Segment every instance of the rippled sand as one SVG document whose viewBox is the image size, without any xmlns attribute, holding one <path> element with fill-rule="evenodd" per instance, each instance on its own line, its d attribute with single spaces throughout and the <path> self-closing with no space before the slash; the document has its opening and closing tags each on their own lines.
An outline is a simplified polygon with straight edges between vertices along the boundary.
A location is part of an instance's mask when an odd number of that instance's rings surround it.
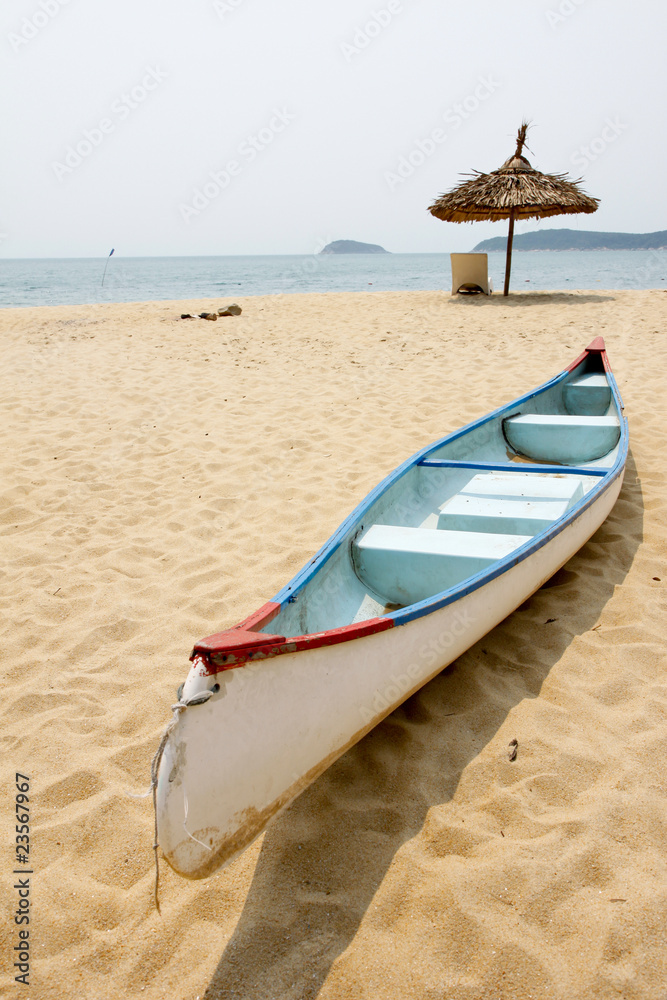
<svg viewBox="0 0 667 1000">
<path fill-rule="evenodd" d="M 665 1000 L 667 986 L 667 686 L 666 337 L 667 295 L 660 291 L 533 294 L 457 301 L 439 292 L 282 296 L 240 300 L 244 314 L 211 322 L 177 319 L 205 302 L 43 308 L 1 311 L 0 485 L 4 824 L 11 831 L 14 770 L 30 775 L 34 866 L 31 989 L 6 982 L 7 996 L 105 998 L 396 1000 L 507 998 Z M 204 883 L 183 881 L 163 865 L 161 917 L 153 907 L 152 809 L 146 797 L 150 764 L 195 639 L 234 623 L 274 595 L 375 483 L 413 451 L 556 374 L 596 335 L 604 335 L 630 420 L 631 455 L 620 499 L 605 525 L 548 585 L 336 763 L 230 868 Z M 16 942 L 8 845 L 0 938 L 5 959 Z M 517 760 L 507 759 L 511 739 L 519 740 Z"/>
</svg>

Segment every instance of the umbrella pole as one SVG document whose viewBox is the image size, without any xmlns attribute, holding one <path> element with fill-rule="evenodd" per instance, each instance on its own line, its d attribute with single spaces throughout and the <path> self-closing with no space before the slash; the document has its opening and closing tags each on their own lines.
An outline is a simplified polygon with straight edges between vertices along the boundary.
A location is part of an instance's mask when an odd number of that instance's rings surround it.
<svg viewBox="0 0 667 1000">
<path fill-rule="evenodd" d="M 509 229 L 507 243 L 506 266 L 503 296 L 507 296 L 509 292 L 511 265 L 511 259 L 514 229 L 514 210 L 513 207 L 510 211 L 509 222 Z"/>
</svg>

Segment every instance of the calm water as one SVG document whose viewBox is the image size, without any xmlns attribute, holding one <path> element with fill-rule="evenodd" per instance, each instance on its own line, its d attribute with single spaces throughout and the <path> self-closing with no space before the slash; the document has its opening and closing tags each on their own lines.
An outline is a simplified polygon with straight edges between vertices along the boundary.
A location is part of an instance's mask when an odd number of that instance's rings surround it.
<svg viewBox="0 0 667 1000">
<path fill-rule="evenodd" d="M 105 258 L 0 260 L 0 307 L 203 298 L 229 298 L 277 293 L 448 289 L 450 281 L 449 255 L 433 254 L 177 257 L 136 258 L 110 257 L 103 286 Z M 568 252 L 516 252 L 513 257 L 512 290 L 667 288 L 667 251 L 576 251 Z M 504 271 L 504 253 L 489 254 L 489 268 L 496 291 L 502 290 Z"/>
</svg>

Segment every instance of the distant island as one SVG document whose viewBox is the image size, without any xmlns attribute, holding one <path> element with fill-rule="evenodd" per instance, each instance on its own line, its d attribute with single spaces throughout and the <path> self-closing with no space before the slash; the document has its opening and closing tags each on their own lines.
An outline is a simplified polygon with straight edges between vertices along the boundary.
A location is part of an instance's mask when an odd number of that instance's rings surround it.
<svg viewBox="0 0 667 1000">
<path fill-rule="evenodd" d="M 382 247 L 378 245 L 359 242 L 352 240 L 339 240 L 328 244 L 319 252 L 322 254 L 366 254 L 389 253 Z"/>
<path fill-rule="evenodd" d="M 581 231 L 566 229 L 550 229 L 515 235 L 513 242 L 513 249 L 519 251 L 613 250 L 638 250 L 667 249 L 667 230 L 646 234 Z M 481 241 L 472 252 L 483 252 L 506 251 L 507 237 L 496 237 Z"/>
</svg>

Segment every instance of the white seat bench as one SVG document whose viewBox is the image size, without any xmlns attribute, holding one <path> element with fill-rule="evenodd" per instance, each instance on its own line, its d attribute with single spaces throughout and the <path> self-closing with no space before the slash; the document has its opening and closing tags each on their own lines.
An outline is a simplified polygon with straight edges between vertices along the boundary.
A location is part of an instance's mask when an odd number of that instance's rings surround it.
<svg viewBox="0 0 667 1000">
<path fill-rule="evenodd" d="M 564 385 L 563 392 L 563 399 L 566 410 L 571 414 L 588 415 L 604 415 L 609 407 L 611 400 L 611 390 L 605 374 L 590 374 L 574 379 Z"/>
<path fill-rule="evenodd" d="M 438 522 L 438 529 L 491 533 L 506 533 L 532 536 L 546 529 L 567 511 L 569 505 L 568 501 L 510 499 L 482 497 L 460 494 L 452 498 L 441 507 Z"/>
<path fill-rule="evenodd" d="M 456 585 L 465 579 L 483 570 L 530 540 L 530 535 L 501 534 L 406 527 L 376 524 L 371 526 L 353 543 L 352 552 L 356 573 L 361 581 L 386 602 L 403 606 L 415 603 Z"/>
<path fill-rule="evenodd" d="M 538 501 L 567 501 L 568 507 L 572 506 L 584 496 L 582 479 L 574 475 L 546 473 L 525 473 L 509 471 L 477 474 L 459 491 L 463 495 L 509 499 L 515 498 Z"/>
<path fill-rule="evenodd" d="M 620 425 L 617 416 L 591 416 L 523 414 L 504 419 L 503 427 L 506 438 L 511 447 L 518 453 L 538 461 L 575 465 L 593 461 L 606 455 L 617 445 L 620 435 Z"/>
</svg>

